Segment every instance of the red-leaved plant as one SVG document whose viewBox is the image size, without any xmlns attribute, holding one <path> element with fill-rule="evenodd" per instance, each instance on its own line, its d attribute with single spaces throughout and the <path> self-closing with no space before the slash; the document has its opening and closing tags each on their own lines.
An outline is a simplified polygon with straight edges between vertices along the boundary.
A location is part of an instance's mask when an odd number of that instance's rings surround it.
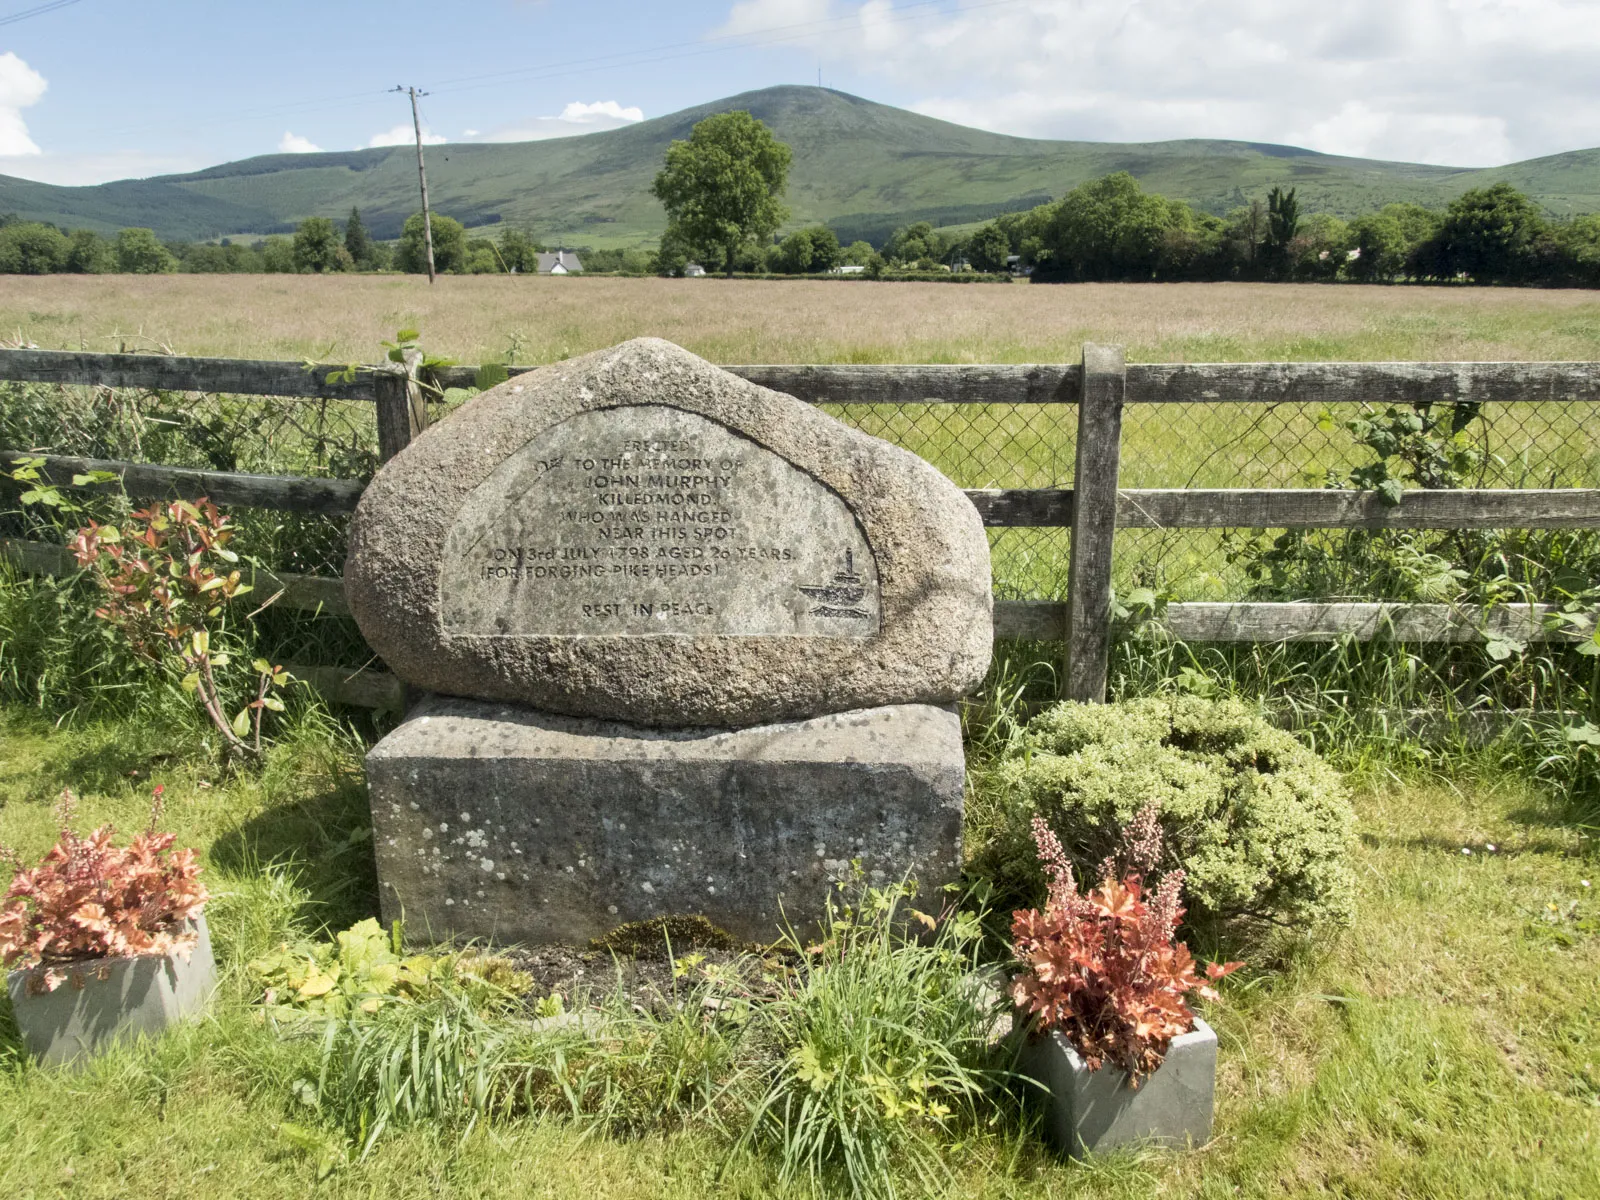
<svg viewBox="0 0 1600 1200">
<path fill-rule="evenodd" d="M 1025 969 L 1013 982 L 1012 998 L 1023 1014 L 1035 1017 L 1039 1031 L 1059 1030 L 1093 1071 L 1108 1061 L 1127 1071 L 1133 1084 L 1158 1069 L 1173 1038 L 1194 1029 L 1195 1016 L 1186 1001 L 1192 992 L 1210 1000 L 1219 998 L 1206 980 L 1217 980 L 1243 963 L 1208 964 L 1202 980 L 1187 946 L 1173 938 L 1184 910 L 1178 902 L 1185 874 L 1173 869 L 1149 892 L 1143 885 L 1162 853 L 1157 804 L 1142 808 L 1124 835 L 1123 851 L 1102 862 L 1100 887 L 1080 893 L 1072 869 L 1058 838 L 1039 817 L 1033 820 L 1033 836 L 1049 882 L 1045 910 L 1018 910 L 1013 919 L 1014 956 Z"/>
<path fill-rule="evenodd" d="M 45 966 L 36 987 L 51 992 L 67 977 L 63 965 L 116 957 L 191 953 L 198 935 L 183 924 L 199 915 L 209 895 L 198 879 L 199 867 L 193 849 L 171 850 L 176 835 L 156 832 L 163 788 L 155 788 L 149 827 L 125 847 L 113 846 L 114 828 L 104 825 L 83 838 L 70 828 L 75 799 L 65 790 L 57 809 L 61 827 L 60 839 L 36 868 L 25 868 L 14 851 L 0 848 L 0 856 L 16 870 L 0 911 L 0 965 L 14 970 Z"/>
</svg>

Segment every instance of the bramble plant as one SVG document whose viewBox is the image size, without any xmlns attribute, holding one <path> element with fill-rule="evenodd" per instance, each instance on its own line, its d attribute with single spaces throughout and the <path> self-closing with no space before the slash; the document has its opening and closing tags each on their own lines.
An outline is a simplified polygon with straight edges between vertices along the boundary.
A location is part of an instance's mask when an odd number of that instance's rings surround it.
<svg viewBox="0 0 1600 1200">
<path fill-rule="evenodd" d="M 1042 819 L 1033 820 L 1033 836 L 1049 882 L 1045 910 L 1018 910 L 1013 917 L 1013 953 L 1024 969 L 1012 985 L 1013 1000 L 1041 1032 L 1060 1030 L 1092 1071 L 1109 1061 L 1127 1072 L 1133 1085 L 1159 1067 L 1173 1038 L 1194 1029 L 1195 1016 L 1187 1001 L 1191 993 L 1213 1001 L 1220 997 L 1209 984 L 1239 968 L 1243 963 L 1207 964 L 1205 980 L 1198 975 L 1189 948 L 1173 938 L 1183 911 L 1179 901 L 1184 872 L 1170 870 L 1150 892 L 1143 882 L 1160 860 L 1162 836 L 1157 804 L 1146 804 L 1126 830 L 1122 856 L 1110 856 L 1102 863 L 1100 887 L 1081 893 L 1062 845 Z"/>
<path fill-rule="evenodd" d="M 209 894 L 198 878 L 200 868 L 193 849 L 171 850 L 176 835 L 156 833 L 164 787 L 154 788 L 149 826 L 124 848 L 113 845 L 114 829 L 107 824 L 82 837 L 71 828 L 75 800 L 70 791 L 63 791 L 57 810 L 61 827 L 60 838 L 36 868 L 25 868 L 14 851 L 0 847 L 0 861 L 9 861 L 15 872 L 0 912 L 0 964 L 11 969 L 47 968 L 29 986 L 51 992 L 66 979 L 64 964 L 126 956 L 153 956 L 192 952 L 198 935 L 182 926 L 200 915 Z"/>
<path fill-rule="evenodd" d="M 254 660 L 254 696 L 229 720 L 216 672 L 231 665 L 231 655 L 218 645 L 228 603 L 252 589 L 241 581 L 238 555 L 227 547 L 235 532 L 230 520 L 207 498 L 176 502 L 133 512 L 121 527 L 90 522 L 68 544 L 82 567 L 95 571 L 109 598 L 95 613 L 118 629 L 140 656 L 157 663 L 182 664 L 181 686 L 194 694 L 231 755 L 255 758 L 262 753 L 262 718 L 267 710 L 282 712 L 285 704 L 273 691 L 290 682 L 289 673 L 263 659 Z"/>
</svg>

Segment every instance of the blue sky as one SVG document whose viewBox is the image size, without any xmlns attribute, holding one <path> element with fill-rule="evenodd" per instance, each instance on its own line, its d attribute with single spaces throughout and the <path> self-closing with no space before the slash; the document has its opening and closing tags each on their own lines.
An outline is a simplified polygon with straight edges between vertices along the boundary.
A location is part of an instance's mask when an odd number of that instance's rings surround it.
<svg viewBox="0 0 1600 1200">
<path fill-rule="evenodd" d="M 1600 144 L 1600 0 L 1041 0 L 693 0 L 568 3 L 559 0 L 219 3 L 178 0 L 0 0 L 0 173 L 72 184 L 182 170 L 281 150 L 350 149 L 407 136 L 409 107 L 383 89 L 413 82 L 433 92 L 422 103 L 431 138 L 512 140 L 594 131 L 774 83 L 816 83 L 819 65 L 826 85 L 967 124 L 1027 136 L 1117 140 L 1218 137 L 1299 144 L 1331 153 L 1483 166 Z"/>
</svg>

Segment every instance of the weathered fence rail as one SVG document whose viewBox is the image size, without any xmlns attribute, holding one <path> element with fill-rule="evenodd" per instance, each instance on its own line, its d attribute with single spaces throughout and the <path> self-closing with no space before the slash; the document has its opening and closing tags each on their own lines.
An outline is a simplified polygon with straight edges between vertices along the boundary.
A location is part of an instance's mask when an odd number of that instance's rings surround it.
<svg viewBox="0 0 1600 1200">
<path fill-rule="evenodd" d="M 1111 557 L 1118 528 L 1558 529 L 1600 527 L 1600 488 L 1408 490 L 1398 506 L 1371 492 L 1312 489 L 1119 489 L 1122 411 L 1129 404 L 1207 403 L 1461 403 L 1600 402 L 1600 363 L 1329 363 L 1125 364 L 1120 347 L 1085 346 L 1083 363 L 1018 365 L 733 365 L 726 370 L 813 404 L 1065 404 L 1077 407 L 1073 489 L 969 489 L 968 495 L 990 528 L 1053 527 L 1073 530 L 1066 601 L 996 601 L 996 637 L 1066 641 L 1065 694 L 1078 700 L 1103 697 L 1112 632 Z M 443 367 L 423 380 L 419 356 L 348 372 L 342 365 L 25 350 L 0 351 L 0 380 L 373 403 L 380 461 L 397 453 L 428 426 L 425 386 L 472 387 L 475 368 Z M 1511 605 L 1480 611 L 1449 606 L 1369 603 L 1175 603 L 1158 617 L 1175 638 L 1193 641 L 1314 641 L 1340 638 L 1457 643 L 1499 636 L 1527 640 L 1576 638 L 1581 632 L 1546 629 L 1542 606 Z M 221 503 L 337 516 L 352 511 L 364 486 L 359 480 L 245 474 L 46 454 L 0 447 L 0 463 L 22 456 L 43 457 L 45 477 L 58 486 L 121 490 L 138 498 L 209 497 Z M 261 572 L 255 588 L 285 607 L 341 615 L 348 612 L 339 579 Z M 23 571 L 70 574 L 73 560 L 59 546 L 0 539 L 0 554 Z M 393 693 L 390 684 L 328 669 L 327 688 L 350 702 Z M 77 485 L 73 479 L 107 471 L 115 481 Z M 512 377 L 533 368 L 512 366 Z"/>
</svg>

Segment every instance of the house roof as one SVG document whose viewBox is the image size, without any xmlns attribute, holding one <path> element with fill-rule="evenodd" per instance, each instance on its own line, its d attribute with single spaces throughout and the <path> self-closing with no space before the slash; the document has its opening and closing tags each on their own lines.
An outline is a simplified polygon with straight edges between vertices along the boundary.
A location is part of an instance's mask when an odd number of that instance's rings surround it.
<svg viewBox="0 0 1600 1200">
<path fill-rule="evenodd" d="M 562 250 L 537 254 L 537 269 L 540 274 L 550 274 L 558 264 L 564 272 L 571 273 L 581 272 L 583 268 L 581 261 L 576 253 Z"/>
</svg>

